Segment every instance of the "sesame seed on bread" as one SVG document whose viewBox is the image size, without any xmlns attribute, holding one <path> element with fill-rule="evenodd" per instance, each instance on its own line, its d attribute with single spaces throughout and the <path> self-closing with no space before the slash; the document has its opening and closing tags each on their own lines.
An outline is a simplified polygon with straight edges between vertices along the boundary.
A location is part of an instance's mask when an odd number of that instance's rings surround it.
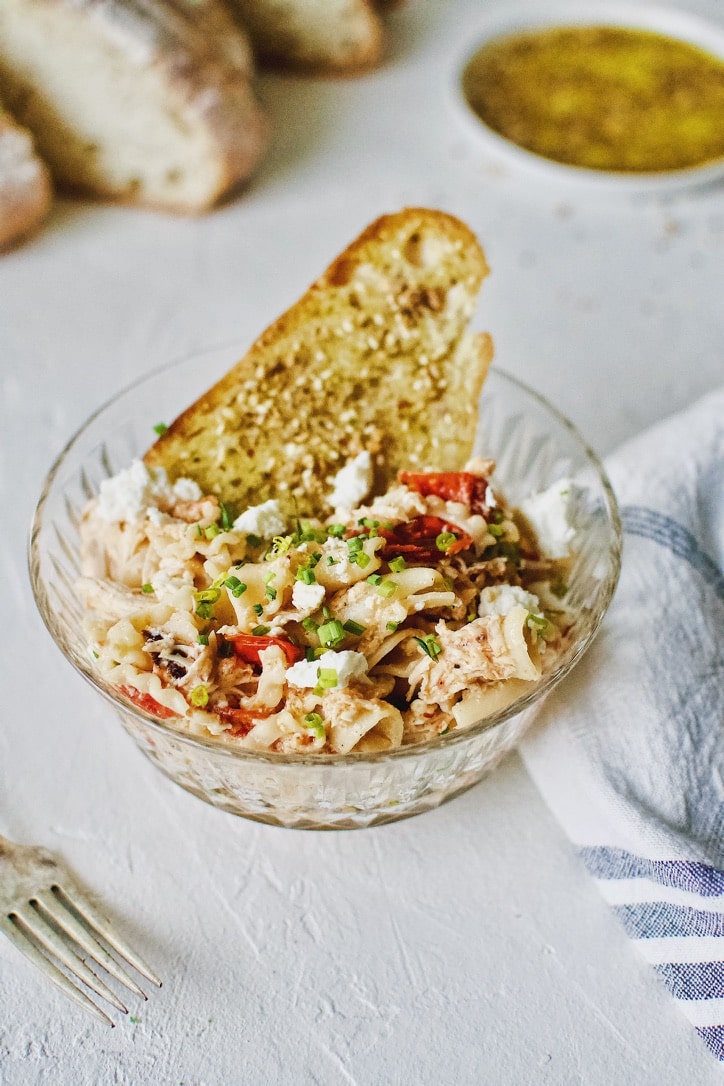
<svg viewBox="0 0 724 1086">
<path fill-rule="evenodd" d="M 473 450 L 480 391 L 493 353 L 490 337 L 467 330 L 481 283 L 489 269 L 474 234 L 458 219 L 433 209 L 411 208 L 376 219 L 331 265 L 300 300 L 263 332 L 240 362 L 180 416 L 146 453 L 146 464 L 167 469 L 170 477 L 191 476 L 206 491 L 246 507 L 276 497 L 291 513 L 327 514 L 334 476 L 352 458 L 366 449 L 373 456 L 375 493 L 386 489 L 402 468 L 458 470 Z"/>
</svg>

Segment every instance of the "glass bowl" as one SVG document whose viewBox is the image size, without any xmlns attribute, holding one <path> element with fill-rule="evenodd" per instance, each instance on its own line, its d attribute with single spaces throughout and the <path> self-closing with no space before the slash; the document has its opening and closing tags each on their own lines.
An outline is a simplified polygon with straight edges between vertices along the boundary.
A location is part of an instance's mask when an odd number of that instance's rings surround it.
<svg viewBox="0 0 724 1086">
<path fill-rule="evenodd" d="M 582 496 L 576 507 L 576 557 L 570 574 L 567 603 L 577 614 L 568 647 L 528 693 L 475 725 L 418 745 L 378 753 L 341 755 L 285 755 L 239 749 L 232 741 L 192 736 L 134 706 L 95 673 L 83 629 L 83 609 L 74 585 L 80 575 L 78 529 L 81 511 L 105 477 L 116 473 L 151 444 L 158 419 L 171 420 L 230 367 L 238 356 L 228 346 L 192 356 L 151 373 L 117 395 L 90 417 L 62 451 L 49 473 L 35 513 L 29 547 L 30 575 L 37 605 L 50 634 L 68 660 L 118 714 L 124 727 L 147 757 L 171 779 L 209 803 L 240 816 L 287 827 L 327 829 L 363 827 L 393 821 L 433 808 L 476 783 L 515 747 L 530 724 L 537 702 L 566 675 L 590 644 L 612 597 L 619 574 L 621 535 L 616 503 L 601 464 L 572 425 L 540 396 L 495 368 L 488 376 L 481 399 L 476 453 L 497 459 L 496 482 L 512 504 L 566 476 L 575 480 Z"/>
</svg>

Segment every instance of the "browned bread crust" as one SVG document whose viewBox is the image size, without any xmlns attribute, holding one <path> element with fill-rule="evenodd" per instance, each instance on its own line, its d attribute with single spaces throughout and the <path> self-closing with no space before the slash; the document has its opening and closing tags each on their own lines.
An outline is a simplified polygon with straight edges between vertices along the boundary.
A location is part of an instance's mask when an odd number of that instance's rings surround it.
<svg viewBox="0 0 724 1086">
<path fill-rule="evenodd" d="M 462 222 L 442 212 L 412 207 L 376 220 L 344 251 L 298 301 L 257 339 L 243 359 L 181 415 L 146 454 L 148 466 L 163 466 L 172 477 L 191 476 L 207 491 L 245 506 L 275 498 L 300 515 L 327 511 L 334 475 L 363 449 L 372 453 L 376 490 L 386 487 L 400 468 L 458 469 L 470 455 L 475 435 L 479 394 L 493 351 L 488 335 L 472 335 L 467 329 L 488 264 L 474 235 Z"/>
<path fill-rule="evenodd" d="M 0 89 L 19 121 L 33 131 L 38 147 L 60 185 L 91 195 L 188 213 L 205 210 L 252 174 L 266 143 L 266 122 L 252 87 L 253 62 L 249 42 L 221 0 L 2 0 L 0 7 Z"/>
<path fill-rule="evenodd" d="M 52 191 L 49 173 L 45 165 L 35 152 L 30 134 L 14 122 L 10 115 L 0 107 L 0 251 L 6 250 L 17 244 L 41 222 L 50 207 Z"/>
<path fill-rule="evenodd" d="M 256 54 L 268 66 L 295 70 L 304 74 L 348 75 L 360 73 L 375 67 L 380 61 L 384 47 L 383 26 L 372 0 L 232 0 L 233 5 L 252 40 Z"/>
</svg>

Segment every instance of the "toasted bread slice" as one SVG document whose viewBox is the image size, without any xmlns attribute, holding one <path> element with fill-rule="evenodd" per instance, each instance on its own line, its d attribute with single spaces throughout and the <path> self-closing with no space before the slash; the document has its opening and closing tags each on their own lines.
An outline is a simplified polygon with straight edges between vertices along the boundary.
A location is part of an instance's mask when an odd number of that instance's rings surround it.
<svg viewBox="0 0 724 1086">
<path fill-rule="evenodd" d="M 233 4 L 250 36 L 256 51 L 261 59 L 274 65 L 319 73 L 346 73 L 369 69 L 379 63 L 383 45 L 383 33 L 381 21 L 369 0 L 233 0 Z"/>
<path fill-rule="evenodd" d="M 275 497 L 292 513 L 328 513 L 334 475 L 363 449 L 372 454 L 375 492 L 383 490 L 402 468 L 459 469 L 470 454 L 475 435 L 479 394 L 493 352 L 489 336 L 467 331 L 481 282 L 489 269 L 475 236 L 461 221 L 439 211 L 413 208 L 382 217 L 370 225 L 332 264 L 299 301 L 266 330 L 236 366 L 178 418 L 145 455 L 148 466 L 163 466 L 172 478 L 190 475 L 206 491 L 247 507 Z"/>
</svg>

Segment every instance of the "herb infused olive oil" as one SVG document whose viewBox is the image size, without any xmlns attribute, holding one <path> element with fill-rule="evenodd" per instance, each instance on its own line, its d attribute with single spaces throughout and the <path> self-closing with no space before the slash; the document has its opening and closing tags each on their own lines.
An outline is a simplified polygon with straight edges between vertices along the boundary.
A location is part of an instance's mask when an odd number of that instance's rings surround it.
<svg viewBox="0 0 724 1086">
<path fill-rule="evenodd" d="M 724 158 L 724 61 L 691 43 L 648 30 L 610 26 L 570 26 L 523 32 L 499 38 L 478 49 L 462 73 L 464 96 L 479 118 L 495 132 L 529 151 L 560 163 L 596 170 L 629 173 L 655 173 L 698 167 Z"/>
</svg>

